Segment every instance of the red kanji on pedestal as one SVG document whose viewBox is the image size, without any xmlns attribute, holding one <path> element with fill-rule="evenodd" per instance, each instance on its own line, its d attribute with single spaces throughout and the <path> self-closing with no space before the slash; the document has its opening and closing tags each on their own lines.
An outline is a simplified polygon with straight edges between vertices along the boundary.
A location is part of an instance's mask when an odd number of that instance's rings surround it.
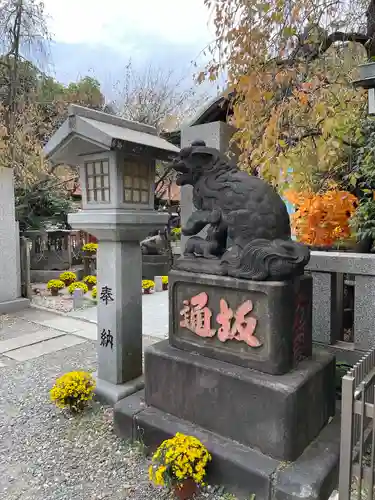
<svg viewBox="0 0 375 500">
<path fill-rule="evenodd" d="M 248 300 L 238 307 L 234 314 L 233 311 L 228 305 L 225 299 L 220 299 L 220 312 L 217 316 L 216 320 L 221 326 L 218 331 L 218 337 L 221 342 L 233 339 L 247 343 L 251 347 L 259 347 L 263 344 L 254 336 L 255 329 L 258 321 L 252 317 L 245 317 L 253 310 L 253 305 L 251 300 Z"/>
<path fill-rule="evenodd" d="M 183 318 L 180 323 L 180 326 L 188 329 L 194 333 L 202 337 L 211 337 L 215 335 L 216 331 L 211 328 L 211 322 L 212 314 L 211 310 L 207 307 L 208 299 L 207 293 L 203 292 L 193 297 L 192 297 L 190 301 L 186 300 L 183 301 L 184 308 L 181 310 L 180 314 Z"/>
</svg>

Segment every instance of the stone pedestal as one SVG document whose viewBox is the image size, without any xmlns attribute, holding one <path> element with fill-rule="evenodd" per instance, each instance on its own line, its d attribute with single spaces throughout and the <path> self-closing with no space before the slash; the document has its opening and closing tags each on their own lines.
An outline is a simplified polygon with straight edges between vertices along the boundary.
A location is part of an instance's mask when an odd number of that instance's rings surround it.
<svg viewBox="0 0 375 500">
<path fill-rule="evenodd" d="M 304 275 L 292 282 L 257 282 L 212 275 L 199 274 L 176 270 L 169 273 L 169 290 L 170 313 L 169 335 L 171 345 L 184 350 L 197 352 L 205 356 L 272 374 L 282 374 L 290 371 L 297 362 L 303 358 L 311 356 L 312 348 L 312 278 Z M 186 302 L 191 302 L 203 293 L 206 299 L 204 306 L 210 316 L 206 327 L 212 332 L 204 331 L 205 326 L 196 334 L 192 333 L 190 326 L 186 327 L 183 314 Z M 231 340 L 223 331 L 230 322 L 230 329 L 241 322 L 242 318 L 247 321 L 243 338 L 237 333 L 237 341 Z M 195 311 L 193 305 L 191 314 L 201 314 Z"/>
<path fill-rule="evenodd" d="M 300 363 L 297 369 L 282 376 L 275 376 L 197 355 L 174 348 L 165 341 L 149 348 L 145 355 L 145 391 L 147 404 L 160 410 L 196 424 L 215 433 L 257 450 L 278 460 L 291 461 L 296 460 L 307 446 L 319 433 L 335 410 L 332 395 L 335 389 L 335 365 L 332 355 L 323 351 L 314 353 L 313 358 Z"/>
<path fill-rule="evenodd" d="M 169 274 L 170 264 L 169 255 L 146 255 L 142 254 L 142 278 L 147 279 L 154 280 L 154 276 L 163 276 Z"/>
<path fill-rule="evenodd" d="M 327 499 L 335 484 L 339 454 L 339 423 L 333 418 L 335 410 L 335 360 L 331 354 L 318 350 L 312 352 L 311 325 L 312 282 L 310 276 L 303 276 L 290 282 L 255 282 L 212 275 L 202 275 L 175 270 L 170 273 L 170 339 L 152 346 L 145 352 L 145 390 L 115 404 L 115 430 L 119 436 L 141 440 L 152 451 L 164 439 L 180 432 L 193 435 L 202 440 L 212 454 L 211 481 L 226 485 L 242 500 L 254 494 L 258 500 L 308 498 Z"/>
</svg>

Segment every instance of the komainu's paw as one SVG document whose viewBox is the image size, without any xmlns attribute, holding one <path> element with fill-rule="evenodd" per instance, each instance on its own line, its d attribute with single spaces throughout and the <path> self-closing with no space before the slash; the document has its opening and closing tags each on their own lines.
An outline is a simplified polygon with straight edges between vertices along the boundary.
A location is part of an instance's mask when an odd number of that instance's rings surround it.
<svg viewBox="0 0 375 500">
<path fill-rule="evenodd" d="M 211 213 L 208 218 L 208 222 L 211 224 L 216 225 L 221 221 L 222 217 L 221 210 L 219 209 L 214 209 Z"/>
</svg>

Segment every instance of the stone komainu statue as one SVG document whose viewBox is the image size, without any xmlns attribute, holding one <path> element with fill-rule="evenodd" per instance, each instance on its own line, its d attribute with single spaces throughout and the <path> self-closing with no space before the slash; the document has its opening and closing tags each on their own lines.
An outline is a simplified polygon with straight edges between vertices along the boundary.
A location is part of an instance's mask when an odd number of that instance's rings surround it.
<svg viewBox="0 0 375 500">
<path fill-rule="evenodd" d="M 207 147 L 203 141 L 194 141 L 190 147 L 183 148 L 172 164 L 177 173 L 177 185 L 193 185 L 193 201 L 196 211 L 191 215 L 182 231 L 183 235 L 190 236 L 185 249 L 184 268 L 191 271 L 225 275 L 252 280 L 283 280 L 302 274 L 310 256 L 309 248 L 292 240 L 289 217 L 285 204 L 273 187 L 261 179 L 240 170 L 229 162 L 218 150 Z M 208 225 L 207 235 L 205 239 L 196 235 Z M 189 256 L 192 264 L 189 269 Z M 213 260 L 219 261 L 215 266 Z"/>
</svg>

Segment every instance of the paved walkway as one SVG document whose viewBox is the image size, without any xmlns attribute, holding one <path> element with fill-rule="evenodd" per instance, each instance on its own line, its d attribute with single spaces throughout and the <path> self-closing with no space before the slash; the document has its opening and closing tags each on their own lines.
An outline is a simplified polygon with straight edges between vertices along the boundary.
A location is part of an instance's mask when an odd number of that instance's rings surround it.
<svg viewBox="0 0 375 500">
<path fill-rule="evenodd" d="M 168 311 L 168 291 L 164 291 L 142 296 L 143 330 L 143 334 L 151 337 L 155 337 L 163 339 L 167 337 L 169 316 Z M 76 318 L 90 322 L 95 323 L 97 322 L 97 307 L 91 307 L 80 310 L 72 311 L 66 314 L 70 317 Z"/>
<path fill-rule="evenodd" d="M 88 341 L 96 343 L 97 338 L 97 327 L 96 320 L 97 308 L 95 307 L 65 314 L 59 314 L 33 307 L 31 307 L 16 314 L 0 316 L 0 368 L 13 363 L 28 361 L 42 356 L 83 344 Z M 161 339 L 167 338 L 168 332 L 168 292 L 162 292 L 143 296 L 143 341 L 145 347 Z"/>
</svg>

